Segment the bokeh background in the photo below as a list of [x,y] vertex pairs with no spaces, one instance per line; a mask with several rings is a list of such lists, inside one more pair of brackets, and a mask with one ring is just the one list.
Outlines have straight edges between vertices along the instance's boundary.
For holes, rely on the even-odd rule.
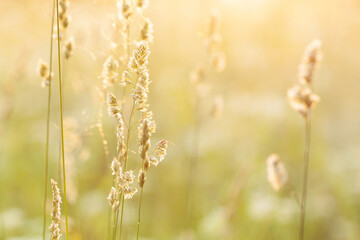
[[[210,73],[207,78],[212,87],[210,93],[202,99],[204,116],[199,142],[199,158],[194,189],[194,202],[193,233],[196,239],[296,239],[298,234],[299,209],[292,193],[293,189],[300,194],[304,137],[304,123],[302,118],[287,105],[286,90],[296,82],[297,71],[305,46],[315,38],[323,41],[323,61],[315,76],[314,90],[322,99],[313,114],[313,119],[306,233],[306,239],[347,240],[360,240],[360,111],[359,107],[360,73],[360,2],[353,0],[201,0],[151,0],[145,14],[154,24],[154,42],[151,46],[150,77],[152,81],[150,102],[158,127],[152,143],[165,138],[169,141],[168,156],[157,168],[151,168],[144,192],[141,232],[142,239],[183,239],[188,229],[184,228],[187,177],[193,140],[195,90],[188,77],[201,57],[203,41],[198,36],[212,8],[217,8],[221,14],[221,30],[227,65],[223,73]],[[42,231],[42,215],[47,103],[47,89],[40,86],[41,81],[36,70],[39,57],[48,61],[51,18],[51,1],[43,0],[0,1],[0,57],[0,109],[1,113],[0,138],[0,239],[40,239]],[[109,205],[106,199],[112,183],[109,165],[115,149],[115,126],[103,107],[97,90],[102,84],[98,78],[104,61],[109,53],[112,17],[116,13],[115,0],[72,0],[69,12],[73,17],[67,33],[75,38],[76,47],[73,57],[64,64],[64,84],[65,146],[69,187],[69,210],[71,239],[107,239]],[[50,162],[50,177],[61,181],[59,170],[59,109],[57,81],[54,81],[51,115]],[[265,159],[272,152],[278,153],[288,170],[290,183],[277,194],[267,182]],[[135,239],[138,196],[126,203],[124,239]],[[211,107],[213,97],[218,94],[224,95],[224,109],[220,118],[215,119],[206,114]],[[103,112],[103,126],[110,154],[106,157],[96,124],[98,120],[99,111]],[[139,159],[130,157],[130,167],[137,171],[139,167]],[[137,153],[136,131],[130,149]]]

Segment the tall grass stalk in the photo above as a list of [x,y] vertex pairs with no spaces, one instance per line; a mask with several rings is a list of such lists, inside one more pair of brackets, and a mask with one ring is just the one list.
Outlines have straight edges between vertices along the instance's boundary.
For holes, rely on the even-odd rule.
[[[49,143],[50,121],[51,96],[51,81],[52,83],[51,79],[49,82],[48,89],[48,107],[47,113],[46,140],[45,161],[45,171],[44,184],[45,182],[44,190],[43,211],[43,240],[45,240],[46,226],[46,206],[48,182],[48,173]],[[50,42],[50,52],[49,67],[50,75],[52,72],[52,63],[53,41],[53,32],[54,26],[55,4],[55,0],[53,0],[52,13],[51,27]]]
[[304,158],[303,183],[303,187],[300,208],[301,206],[300,224],[299,239],[302,240],[304,239],[305,221],[306,208],[307,190],[308,173],[309,169],[310,146],[311,123],[311,112],[309,109],[309,113],[305,119],[305,143]]
[[59,79],[59,88],[60,108],[60,113],[61,133],[61,143],[62,163],[63,173],[64,203],[65,214],[66,232],[66,239],[68,240],[69,239],[68,228],[68,221],[67,206],[66,185],[66,181],[65,162],[64,143],[63,122],[63,106],[62,91],[62,87],[61,60],[61,55],[60,40],[60,36],[59,15],[59,0],[56,0],[57,23],[57,37],[58,57],[58,65],[59,71],[58,69]]
[[319,63],[322,59],[321,46],[322,44],[320,40],[314,40],[306,47],[301,64],[299,65],[298,80],[294,87],[290,88],[287,93],[289,102],[291,107],[302,115],[305,121],[305,144],[304,157],[303,182],[301,199],[300,210],[301,211],[300,220],[299,239],[304,240],[306,207],[307,193],[307,187],[309,167],[310,145],[311,123],[311,110],[315,108],[320,99],[318,95],[314,94],[311,87],[315,69],[318,67]]
[[140,195],[139,205],[138,212],[137,230],[137,237],[136,239],[138,240],[139,238],[140,227],[141,213],[142,198],[143,194],[143,188],[141,188]]
[[[128,127],[126,143],[126,158],[124,162],[124,171],[128,170],[127,169],[127,165],[128,153],[129,145],[131,130],[131,124],[132,118],[134,114],[135,108],[135,103],[133,102],[132,108],[129,119],[128,123]],[[119,231],[119,240],[121,240],[122,228],[123,219],[124,205],[125,203],[124,194],[121,199],[122,203],[121,204],[120,224]]]

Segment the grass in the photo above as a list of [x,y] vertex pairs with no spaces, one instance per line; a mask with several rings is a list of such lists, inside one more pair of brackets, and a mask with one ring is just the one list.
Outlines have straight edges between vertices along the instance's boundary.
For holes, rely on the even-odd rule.
[[[47,214],[46,207],[47,198],[48,178],[48,173],[49,151],[49,145],[50,123],[50,119],[51,97],[51,89],[52,83],[51,79],[49,82],[48,89],[48,98],[47,109],[48,109],[47,113],[46,134],[45,158],[45,170],[44,185],[43,216],[43,240],[45,240],[46,228],[46,218]],[[52,64],[53,42],[53,32],[54,26],[55,4],[55,0],[53,0],[52,15],[51,25],[50,44],[50,48],[49,67],[50,75],[52,72]]]
[[[169,10],[165,1],[151,2],[150,14],[156,24],[155,43],[150,45],[152,53],[149,65],[151,85],[149,101],[159,128],[151,138],[151,148],[147,153],[148,158],[162,135],[170,140],[169,160],[155,168],[152,163],[145,190],[134,182],[138,192],[133,199],[125,200],[125,196],[120,192],[118,214],[115,218],[105,198],[112,184],[109,164],[116,154],[115,120],[104,115],[101,136],[88,125],[97,123],[99,100],[94,96],[96,88],[100,83],[98,76],[102,59],[111,53],[118,60],[121,55],[110,51],[108,45],[114,2],[72,1],[74,35],[77,44],[76,55],[68,64],[70,72],[65,71],[65,59],[61,54],[62,113],[65,139],[60,139],[60,120],[58,82],[52,82],[52,90],[40,88],[31,66],[25,68],[24,80],[11,85],[16,95],[8,104],[6,99],[7,83],[1,82],[0,120],[5,106],[12,105],[12,117],[0,127],[2,144],[1,211],[0,239],[46,238],[46,212],[50,214],[45,197],[50,194],[48,179],[54,175],[63,196],[63,188],[67,187],[68,221],[68,233],[63,222],[62,237],[74,240],[90,239],[123,239],[182,239],[184,228],[190,228],[196,237],[202,239],[264,239],[268,240],[309,239],[358,240],[359,205],[354,201],[358,195],[358,139],[356,90],[360,84],[355,81],[357,44],[350,30],[356,32],[355,16],[350,13],[359,9],[354,3],[328,8],[331,3],[321,0],[314,3],[301,3],[301,8],[295,8],[297,0],[279,5],[270,2],[254,10],[249,6],[237,8],[238,2],[232,0],[220,5],[223,17],[223,43],[228,64],[226,70],[221,76],[207,70],[206,83],[219,79],[221,83],[214,83],[210,94],[204,98],[200,108],[203,113],[210,113],[211,95],[220,89],[225,96],[223,117],[220,122],[202,114],[204,121],[196,121],[193,107],[194,93],[187,74],[197,60],[196,36],[208,4],[187,3],[175,1]],[[283,95],[287,83],[296,77],[296,67],[303,47],[310,37],[318,33],[324,41],[326,57],[318,84],[323,100],[314,113],[311,107],[305,119],[290,112]],[[9,5],[22,14],[12,18],[13,31],[9,31],[5,25],[1,26],[4,60],[0,67],[4,70],[18,60],[14,56],[25,36],[30,36],[32,54],[26,59],[32,63],[35,57],[44,53],[48,56],[48,30],[51,0],[46,3],[44,12],[34,3],[37,12],[12,1],[6,4],[2,21],[9,21]],[[135,107],[133,119],[128,122],[132,107],[131,91],[136,85],[136,72],[130,72],[133,83],[122,89],[117,83],[119,106],[126,119],[124,134],[127,155],[123,170],[133,170],[135,176],[148,165],[147,158],[139,157],[137,134],[141,113]],[[274,151],[281,152],[281,160],[289,173],[288,177],[293,185],[285,184],[276,195],[266,183],[265,156]],[[71,141],[67,142],[67,116],[77,119],[80,126],[86,128],[80,147],[70,154]],[[76,159],[79,197],[75,202],[71,202],[71,158]],[[135,12],[128,49],[133,50],[143,24]],[[329,31],[325,19],[333,10],[342,17],[342,24],[334,23]],[[57,75],[57,52],[63,51],[64,42],[53,42],[53,68]],[[187,191],[192,192],[192,218],[184,210]],[[32,26],[22,27],[20,19],[31,16]],[[198,167],[189,167],[190,158],[195,155],[198,160]],[[298,205],[290,195],[293,190],[298,192]],[[283,22],[287,26],[274,29],[270,26]],[[80,155],[87,149],[89,157],[84,160]],[[119,64],[119,78],[126,66]],[[231,27],[236,23],[241,23],[243,27],[239,29]],[[64,172],[63,160],[66,164],[66,178],[62,177]],[[186,216],[190,226],[183,227]],[[194,175],[194,180],[188,181],[188,175]],[[49,109],[49,101],[56,105]],[[108,149],[100,143],[108,142]],[[45,180],[43,175],[45,154]],[[126,101],[121,101],[123,91]],[[65,209],[61,209],[64,221]],[[113,84],[109,89],[115,92]],[[7,78],[3,70],[2,78]]]
[[143,188],[141,188],[140,193],[139,203],[138,212],[137,228],[137,235],[136,239],[138,240],[139,238],[140,230],[141,214],[142,198],[143,192]]
[[310,148],[310,144],[311,124],[311,111],[309,111],[309,113],[305,120],[306,122],[305,133],[305,141],[304,162],[304,167],[303,174],[304,172],[303,181],[303,188],[301,198],[301,209],[300,222],[299,239],[302,240],[304,239],[305,222],[306,204],[307,195],[308,177],[309,166]]
[[60,111],[60,116],[61,138],[61,146],[62,164],[63,178],[64,200],[65,221],[66,237],[67,240],[69,239],[68,222],[68,212],[67,205],[66,186],[66,178],[65,161],[64,140],[64,135],[63,128],[64,130],[63,121],[63,102],[62,83],[62,79],[61,62],[61,58],[60,37],[60,29],[59,20],[60,22],[59,13],[59,0],[56,0],[57,24],[57,39],[58,61],[58,67],[59,89]]

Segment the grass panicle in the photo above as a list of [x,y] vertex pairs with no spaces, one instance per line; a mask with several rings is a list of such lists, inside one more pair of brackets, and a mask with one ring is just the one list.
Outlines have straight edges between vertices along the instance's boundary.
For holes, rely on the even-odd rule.
[[310,155],[311,125],[311,112],[316,106],[320,99],[312,90],[312,85],[314,72],[322,59],[321,48],[321,43],[319,40],[315,40],[309,44],[306,49],[301,63],[299,66],[298,81],[296,85],[290,89],[289,89],[287,93],[290,105],[293,109],[301,114],[305,121],[305,141],[303,178],[301,199],[300,202],[300,217],[299,240],[303,240],[305,232],[305,221],[307,197],[309,168]]

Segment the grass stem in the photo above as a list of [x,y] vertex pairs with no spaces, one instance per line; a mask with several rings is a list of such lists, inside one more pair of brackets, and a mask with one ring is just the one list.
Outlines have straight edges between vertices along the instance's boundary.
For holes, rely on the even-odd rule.
[[300,223],[299,240],[304,240],[305,220],[306,207],[307,189],[308,176],[309,166],[310,146],[310,142],[311,124],[311,112],[309,109],[309,112],[305,120],[306,120],[305,141],[304,162],[303,183],[303,187],[301,201],[301,206],[300,204],[301,210]]
[[[45,183],[44,190],[43,211],[43,240],[45,240],[46,226],[46,214],[47,216],[46,209],[47,192],[48,184],[48,173],[49,143],[50,121],[51,96],[51,79],[49,80],[48,91],[48,102],[47,113],[46,140],[45,161],[45,170],[44,185]],[[52,63],[53,41],[53,32],[54,26],[55,4],[55,0],[53,0],[52,15],[51,27],[50,44],[50,52],[49,67],[50,75],[52,72]]]
[[66,230],[66,239],[68,240],[69,239],[68,226],[68,220],[67,205],[66,184],[65,160],[64,145],[63,121],[63,100],[62,89],[61,62],[61,58],[60,37],[59,16],[59,5],[58,0],[56,0],[57,23],[57,36],[58,56],[58,65],[59,69],[58,73],[59,75],[59,88],[60,108],[60,113],[61,133],[61,143],[62,163],[63,173],[64,203],[65,216]]
[[140,228],[141,212],[142,199],[143,193],[143,188],[141,188],[140,195],[139,205],[138,212],[137,230],[137,237],[136,239],[138,240],[139,238]]
[[[126,143],[126,157],[124,161],[124,170],[125,172],[127,168],[127,164],[128,152],[131,131],[131,121],[135,111],[135,103],[133,100],[132,108],[129,119],[128,123],[128,127]],[[119,236],[119,240],[121,240],[122,228],[123,218],[124,206],[125,202],[124,195],[122,197],[122,202],[120,218],[120,223]]]

